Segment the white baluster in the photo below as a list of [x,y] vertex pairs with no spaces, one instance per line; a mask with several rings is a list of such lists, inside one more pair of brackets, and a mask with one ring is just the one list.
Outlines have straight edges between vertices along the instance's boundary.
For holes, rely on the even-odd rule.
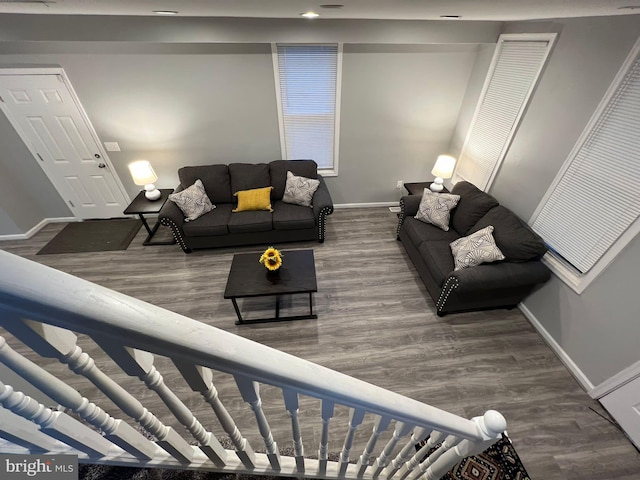
[[192,389],[193,390],[200,393],[203,397],[211,406],[224,430],[229,436],[235,447],[237,455],[245,466],[249,469],[255,469],[255,454],[250,444],[241,434],[231,416],[220,399],[218,392],[213,383],[213,376],[211,370],[208,368],[197,366],[189,362],[173,359],[174,363]]
[[185,404],[166,385],[162,376],[154,366],[154,356],[150,353],[120,345],[106,338],[95,339],[103,349],[128,375],[137,377],[145,383],[149,389],[155,391],[179,422],[184,425],[187,429],[199,443],[199,448],[218,466],[226,466],[226,452],[215,436],[204,428]]
[[419,464],[422,459],[426,456],[430,449],[434,447],[443,435],[441,432],[433,431],[430,434],[428,439],[425,443],[401,469],[397,480],[405,480]]
[[349,463],[349,456],[356,430],[362,422],[364,418],[365,411],[360,409],[355,409],[351,408],[349,415],[349,427],[343,446],[340,457],[339,477],[344,477]]
[[392,438],[388,441],[380,455],[375,462],[376,467],[373,473],[372,478],[376,479],[386,467],[389,459],[398,441],[409,433],[413,426],[402,422],[396,422],[396,424]]
[[[453,435],[448,435],[438,448],[433,452],[423,461],[419,465],[419,466],[409,478],[412,479],[419,479],[424,480],[432,478],[433,472],[432,466],[438,461],[438,459],[451,449],[460,443],[463,439],[460,438]],[[438,464],[438,471],[445,465],[441,461]],[[446,469],[443,474],[439,476],[436,480],[440,478],[449,469]],[[447,455],[445,459],[450,459],[452,455]],[[455,462],[450,465],[449,468],[455,464]]]
[[[65,407],[69,408],[76,413],[84,420],[104,432],[107,439],[133,454],[142,454],[135,440],[138,434],[127,423],[112,417],[99,407],[80,395],[76,390],[13,350],[6,342],[4,338],[0,336],[0,360],[13,370],[54,400]],[[143,437],[144,442],[149,442]]]
[[407,461],[413,451],[415,453],[415,446],[420,442],[425,439],[428,432],[425,428],[416,427],[409,440],[388,467],[385,469],[384,474],[388,480],[392,478],[396,473]]
[[379,437],[389,426],[391,419],[390,417],[382,417],[378,416],[375,420],[372,433],[364,450],[358,461],[358,472],[357,477],[362,478],[367,468],[369,467],[371,456],[372,455]]
[[243,400],[249,404],[255,415],[259,431],[264,441],[268,459],[273,470],[277,471],[281,470],[281,462],[280,455],[277,444],[273,438],[272,433],[265,414],[262,407],[262,403],[259,392],[259,384],[244,376],[235,375],[234,377],[237,384]]
[[297,392],[288,389],[284,389],[283,392],[284,395],[285,407],[289,414],[291,419],[293,445],[296,464],[298,473],[304,473],[305,469],[304,452],[298,415],[299,411],[298,396]]
[[[497,441],[506,429],[506,421],[502,415],[498,412],[493,410],[489,410],[482,416],[471,419],[477,424],[482,439],[476,442],[465,439],[461,441],[457,442],[446,451],[440,453],[438,457],[430,461],[431,465],[426,470],[420,480],[438,480],[448,471],[465,457],[479,453],[483,451]],[[450,437],[442,443],[445,444]]]
[[327,465],[328,459],[328,448],[329,426],[330,421],[334,414],[334,402],[327,400],[322,400],[322,431],[318,454],[319,461],[318,476],[322,479],[326,474]]
[[39,425],[42,432],[92,457],[102,457],[107,455],[113,445],[98,433],[62,412],[55,412],[41,404],[32,398],[18,391],[14,391],[12,387],[0,382],[0,404],[12,412],[30,420]]
[[[132,417],[137,421],[145,415],[145,410],[138,400],[129,393],[116,382],[102,372],[95,364],[94,360],[77,345],[77,337],[73,332],[57,327],[28,320],[16,319],[5,326],[9,331],[43,357],[54,358],[67,365],[73,372],[85,376],[116,404],[124,412]],[[120,444],[118,439],[113,442],[139,459],[153,459],[157,446],[127,424],[123,422],[120,428],[128,442]],[[163,436],[163,429],[156,427],[152,433],[157,432],[159,437]],[[193,449],[184,442],[183,448],[187,453]],[[154,418],[148,421],[152,421],[159,422]]]
[[59,449],[62,444],[47,436],[40,432],[39,428],[31,421],[19,416],[4,408],[0,407],[0,437],[29,450],[31,454],[53,451]]

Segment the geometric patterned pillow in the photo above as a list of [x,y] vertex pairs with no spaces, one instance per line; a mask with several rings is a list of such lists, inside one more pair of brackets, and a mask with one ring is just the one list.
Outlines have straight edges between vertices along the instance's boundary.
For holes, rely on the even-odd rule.
[[283,202],[288,203],[311,207],[313,196],[320,184],[320,180],[305,178],[307,177],[296,176],[291,172],[287,170],[287,176],[284,194],[282,200]]
[[455,265],[455,270],[466,268],[505,259],[505,257],[497,246],[492,234],[494,226],[488,226],[466,237],[461,238],[451,243],[450,246],[454,257]]
[[435,225],[445,231],[449,230],[450,211],[459,203],[460,196],[446,193],[435,193],[425,187],[418,211],[414,218],[421,221]]
[[169,199],[178,205],[185,215],[185,222],[191,221],[216,208],[211,202],[205,191],[204,186],[199,178],[193,185],[179,192],[175,193],[169,195]]

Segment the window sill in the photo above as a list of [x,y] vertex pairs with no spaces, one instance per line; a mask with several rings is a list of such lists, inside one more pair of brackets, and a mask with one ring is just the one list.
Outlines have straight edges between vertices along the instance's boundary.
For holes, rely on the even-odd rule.
[[338,175],[337,171],[333,169],[318,169],[318,173],[324,177],[337,177]]

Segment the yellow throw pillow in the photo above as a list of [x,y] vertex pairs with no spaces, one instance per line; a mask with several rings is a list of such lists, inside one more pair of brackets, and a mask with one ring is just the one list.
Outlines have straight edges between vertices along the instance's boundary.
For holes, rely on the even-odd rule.
[[237,208],[232,211],[234,212],[250,211],[261,210],[265,210],[273,212],[270,201],[270,196],[272,188],[274,187],[270,186],[269,187],[240,191],[236,192],[234,195],[238,200]]

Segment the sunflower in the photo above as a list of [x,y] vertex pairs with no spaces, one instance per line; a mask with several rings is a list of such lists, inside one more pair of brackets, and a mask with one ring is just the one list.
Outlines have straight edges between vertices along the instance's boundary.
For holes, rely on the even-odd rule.
[[282,256],[278,250],[273,247],[268,247],[265,251],[260,257],[259,262],[265,266],[268,270],[274,271],[278,270],[282,264]]

